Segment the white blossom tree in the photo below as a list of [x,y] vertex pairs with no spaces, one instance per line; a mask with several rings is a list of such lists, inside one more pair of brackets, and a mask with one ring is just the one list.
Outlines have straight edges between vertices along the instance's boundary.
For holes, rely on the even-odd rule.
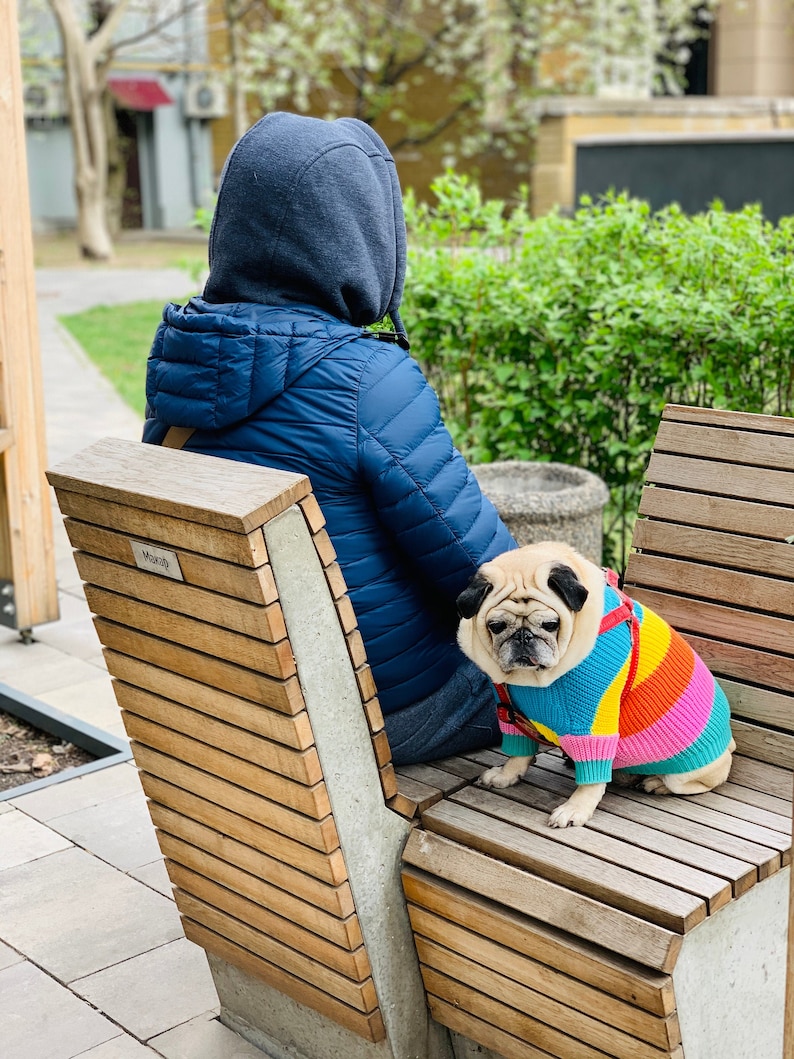
[[284,108],[331,117],[350,113],[377,127],[393,150],[420,146],[445,137],[453,154],[472,155],[497,135],[504,150],[515,139],[526,141],[529,132],[528,101],[542,92],[594,92],[621,62],[629,62],[643,81],[674,92],[680,84],[680,71],[688,57],[687,44],[702,32],[697,22],[716,8],[718,0],[703,0],[695,9],[690,0],[260,0],[224,0],[229,28],[234,31],[234,65],[232,78],[239,92],[255,95],[264,110]]

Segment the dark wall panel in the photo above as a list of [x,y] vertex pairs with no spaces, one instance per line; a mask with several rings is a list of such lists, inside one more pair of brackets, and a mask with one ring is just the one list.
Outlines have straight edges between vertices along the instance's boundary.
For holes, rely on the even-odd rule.
[[783,215],[794,214],[794,138],[748,138],[734,139],[673,140],[661,142],[657,139],[623,141],[583,142],[576,145],[576,202],[585,193],[597,198],[611,189],[647,200],[655,210],[676,201],[687,214],[704,211],[715,197],[721,199],[729,210],[741,209],[747,203],[760,203],[767,218],[775,223]]

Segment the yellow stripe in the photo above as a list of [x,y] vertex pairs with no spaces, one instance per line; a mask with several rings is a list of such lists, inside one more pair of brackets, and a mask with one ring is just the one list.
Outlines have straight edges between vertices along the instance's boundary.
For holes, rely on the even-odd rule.
[[647,679],[659,666],[669,650],[672,636],[672,631],[670,627],[663,619],[647,608],[643,606],[643,622],[639,633],[640,641],[639,661],[634,686]]
[[591,735],[615,735],[619,730],[619,717],[621,693],[627,680],[631,661],[629,656],[605,692],[598,707],[591,728]]

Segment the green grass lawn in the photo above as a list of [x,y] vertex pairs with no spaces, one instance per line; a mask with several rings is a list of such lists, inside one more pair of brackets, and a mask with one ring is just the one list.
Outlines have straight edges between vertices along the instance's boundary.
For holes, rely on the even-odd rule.
[[126,403],[143,417],[145,412],[145,384],[146,364],[154,333],[162,315],[164,301],[149,301],[134,303],[95,307],[82,313],[60,316],[59,320],[74,337],[92,361],[108,379]]

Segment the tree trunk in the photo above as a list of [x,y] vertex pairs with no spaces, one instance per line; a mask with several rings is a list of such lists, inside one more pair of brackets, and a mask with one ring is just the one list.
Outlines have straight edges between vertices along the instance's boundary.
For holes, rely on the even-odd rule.
[[108,137],[105,116],[104,95],[111,37],[128,4],[128,0],[119,0],[101,26],[92,36],[87,38],[81,26],[72,0],[48,0],[59,24],[63,51],[66,90],[75,168],[75,188],[78,210],[78,242],[81,254],[87,258],[103,260],[112,257],[113,247],[107,216],[108,161]]

